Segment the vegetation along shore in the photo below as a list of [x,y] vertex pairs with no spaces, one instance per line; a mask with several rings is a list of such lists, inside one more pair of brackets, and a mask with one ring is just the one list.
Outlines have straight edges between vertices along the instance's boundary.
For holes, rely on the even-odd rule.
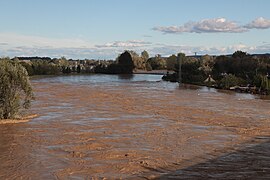
[[[125,51],[114,60],[103,60],[87,59],[81,60],[67,59],[64,57],[59,58],[41,57],[27,57],[1,58],[1,60],[9,60],[18,62],[25,67],[30,76],[39,75],[50,75],[73,74],[103,73],[106,74],[128,74],[137,73],[160,74],[164,74],[162,79],[166,81],[179,82],[179,78],[183,84],[184,83],[209,86],[222,89],[234,90],[240,92],[245,92],[263,94],[269,94],[270,88],[270,54],[249,54],[238,50],[231,55],[222,55],[218,56],[204,55],[187,56],[182,53],[165,57],[158,55],[150,58],[147,51],[143,51],[140,55],[133,51]],[[181,75],[179,75],[179,68],[181,65]]]

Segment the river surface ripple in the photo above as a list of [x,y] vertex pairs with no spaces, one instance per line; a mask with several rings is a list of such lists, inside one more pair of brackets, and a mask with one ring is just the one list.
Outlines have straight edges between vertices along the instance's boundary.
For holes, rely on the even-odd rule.
[[104,178],[113,179],[148,179],[155,178],[159,179],[218,178],[250,178],[261,179],[270,178],[270,131],[270,101],[255,95],[221,91],[212,88],[183,85],[180,89],[176,83],[163,82],[160,75],[79,75],[35,78],[31,80],[36,98],[29,113],[39,115],[28,123],[0,125],[0,179],[100,179]]

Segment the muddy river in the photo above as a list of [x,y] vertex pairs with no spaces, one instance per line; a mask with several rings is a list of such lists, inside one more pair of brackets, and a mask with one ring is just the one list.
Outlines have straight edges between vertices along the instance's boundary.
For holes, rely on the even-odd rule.
[[177,84],[160,81],[161,75],[137,75],[129,76],[107,75],[89,75],[87,76],[67,76],[35,78],[32,82],[36,99],[33,103],[29,113],[38,115],[37,117],[26,123],[0,125],[0,179],[156,179],[212,179],[261,179],[270,179],[270,100],[249,94],[238,94],[233,92],[219,91],[205,87],[185,86],[179,88]]

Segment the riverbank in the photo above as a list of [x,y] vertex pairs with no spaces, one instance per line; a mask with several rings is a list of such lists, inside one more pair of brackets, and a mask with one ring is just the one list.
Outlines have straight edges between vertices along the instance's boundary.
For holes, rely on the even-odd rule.
[[31,114],[33,115],[22,116],[24,117],[13,119],[1,119],[0,121],[0,125],[9,124],[25,123],[30,121],[32,119],[37,117],[39,115],[35,114]]
[[[220,89],[237,92],[238,93],[243,93],[256,94],[265,96],[270,95],[270,91],[266,89],[264,89],[260,87],[252,86],[248,84],[247,86],[242,86],[236,85],[225,88],[220,85],[222,84],[221,82],[217,82],[212,79],[212,81],[211,82],[207,81],[201,82],[189,82],[189,84],[191,84],[201,86],[205,86],[213,88]],[[163,75],[162,80],[174,83],[178,82],[179,78],[177,74],[175,73],[168,73]],[[232,82],[228,82],[226,83],[230,83]]]
[[162,70],[155,70],[149,71],[141,70],[137,70],[132,74],[146,74],[161,75],[166,75],[167,73],[171,73],[174,71]]

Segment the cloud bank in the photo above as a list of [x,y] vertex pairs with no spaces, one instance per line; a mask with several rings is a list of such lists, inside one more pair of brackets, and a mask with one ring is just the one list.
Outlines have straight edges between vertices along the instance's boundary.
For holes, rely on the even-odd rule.
[[72,38],[68,39],[50,38],[37,36],[30,36],[13,33],[0,33],[0,56],[8,56],[12,57],[17,56],[44,56],[57,57],[66,56],[67,58],[82,59],[86,58],[105,59],[116,59],[117,55],[121,53],[125,50],[134,50],[139,52],[152,46],[152,42],[146,42],[148,41],[138,40],[116,41],[103,44],[95,44],[82,39],[76,39]]
[[53,47],[25,46],[11,47],[4,49],[1,48],[0,52],[0,56],[8,56],[12,57],[17,56],[40,56],[59,57],[64,56],[68,58],[77,59],[82,59],[86,58],[91,59],[114,59],[121,53],[125,50],[135,50],[138,54],[144,50],[147,50],[151,56],[158,54],[164,56],[168,56],[182,52],[188,55],[194,55],[195,51],[199,55],[209,54],[214,55],[231,54],[236,51],[239,50],[245,51],[251,54],[256,53],[263,53],[270,52],[270,43],[266,43],[256,46],[251,46],[243,44],[234,44],[227,46],[192,46],[182,45],[160,44],[153,44],[150,46],[145,46],[129,48],[125,47],[107,47],[77,48],[73,47],[67,48],[62,47],[54,48]]
[[124,48],[128,48],[139,47],[143,47],[148,46],[152,44],[151,42],[146,42],[142,40],[131,40],[127,41],[118,41],[107,43],[103,45],[96,45],[96,47],[101,48],[119,48],[117,47]]
[[251,29],[266,29],[270,28],[270,20],[262,17],[260,17],[243,26],[233,21],[228,20],[224,18],[205,19],[198,22],[188,22],[181,26],[160,26],[152,28],[152,30],[163,32],[165,34],[171,34],[192,33],[240,33],[249,31]]
[[227,46],[199,46],[176,45],[162,44],[161,44],[148,50],[150,54],[160,54],[163,56],[169,56],[173,54],[176,54],[180,52],[184,53],[187,55],[194,55],[196,51],[197,55],[203,55],[207,54],[212,55],[224,55],[231,54],[236,51],[239,50],[247,52],[251,54],[263,53],[261,54],[263,54],[270,51],[270,43],[266,44],[264,44],[256,46],[251,46],[243,44],[234,44]]

